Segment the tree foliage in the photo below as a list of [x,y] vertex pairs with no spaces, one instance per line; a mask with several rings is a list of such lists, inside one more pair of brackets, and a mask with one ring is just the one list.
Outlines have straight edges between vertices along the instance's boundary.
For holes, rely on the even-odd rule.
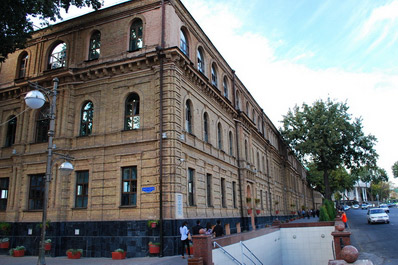
[[331,193],[329,178],[331,173],[339,167],[343,166],[348,169],[356,169],[364,166],[375,167],[378,156],[373,147],[377,140],[373,135],[365,135],[362,130],[362,120],[359,118],[352,120],[350,114],[348,114],[348,106],[344,103],[336,103],[329,99],[325,102],[319,99],[311,106],[304,103],[300,109],[297,105],[283,117],[283,126],[280,130],[285,140],[290,146],[298,157],[307,165],[311,163],[315,164],[317,170],[322,172],[325,189],[324,194],[326,199],[331,199]]
[[325,206],[324,205],[320,207],[320,214],[319,221],[329,221],[330,219],[330,218],[327,211]]
[[[349,174],[345,168],[340,165],[338,168],[330,172],[329,178],[330,190],[332,194],[339,191],[342,192],[345,190],[351,190],[354,186],[358,178],[350,174]],[[325,194],[325,187],[323,175],[323,172],[318,170],[316,165],[314,163],[310,163],[307,168],[308,168],[308,172],[307,179],[308,183],[317,191],[318,191],[322,194]]]
[[368,165],[365,166],[357,169],[352,170],[352,175],[356,177],[364,182],[369,183],[371,182],[378,183],[382,181],[387,182],[388,180],[387,172],[383,169],[376,166],[375,167],[371,167]]
[[72,5],[80,8],[86,6],[90,7],[91,6],[96,10],[102,6],[100,0],[43,0],[39,1],[35,0],[3,0],[1,9],[0,10],[0,28],[1,32],[0,37],[0,62],[3,62],[9,54],[20,48],[24,48],[33,31],[33,24],[29,17],[29,16],[36,17],[48,24],[47,20],[56,21],[56,19],[61,19],[60,10],[64,8],[67,12],[69,8]]
[[398,161],[394,163],[392,167],[393,175],[396,179],[398,176]]
[[389,199],[390,191],[390,185],[388,182],[384,182],[383,181],[376,183],[372,183],[370,189],[373,197],[376,198],[376,195],[379,195],[379,200],[382,201]]

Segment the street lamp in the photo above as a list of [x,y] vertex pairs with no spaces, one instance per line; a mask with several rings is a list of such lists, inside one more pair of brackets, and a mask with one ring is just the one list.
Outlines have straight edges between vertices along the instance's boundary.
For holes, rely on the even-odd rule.
[[[57,91],[59,80],[58,78],[53,78],[53,89],[51,90],[47,89],[36,84],[29,84],[36,89],[27,93],[25,97],[25,102],[30,108],[35,109],[39,109],[45,104],[45,95],[50,102],[50,123],[48,133],[48,151],[46,168],[45,183],[43,203],[42,225],[40,246],[39,251],[39,255],[37,265],[45,265],[45,250],[44,248],[45,242],[47,215],[48,196],[49,190],[49,183],[52,177],[52,168],[53,160],[52,162],[53,152],[53,140],[55,128],[56,100],[57,95]],[[74,170],[73,166],[69,161],[65,161],[59,168],[61,175],[68,175]],[[65,158],[71,158],[66,156],[62,155]],[[52,96],[52,100],[50,100],[50,96]]]

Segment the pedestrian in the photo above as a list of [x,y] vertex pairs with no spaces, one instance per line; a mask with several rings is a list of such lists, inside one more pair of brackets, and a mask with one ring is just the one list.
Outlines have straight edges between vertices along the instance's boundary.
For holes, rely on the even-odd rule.
[[346,229],[347,227],[347,222],[348,220],[345,212],[343,210],[342,217],[341,215],[342,219],[343,223],[344,221],[345,227]]
[[189,238],[188,238],[190,233],[189,230],[187,226],[187,222],[185,220],[180,228],[181,240],[182,245],[181,250],[182,259],[183,258],[184,260],[185,246],[186,246],[188,250],[188,255],[189,259],[191,257],[189,245]]
[[205,234],[207,235],[211,235],[212,233],[212,227],[211,223],[207,222],[206,226],[206,230]]
[[215,234],[215,237],[220,237],[224,235],[224,233],[223,229],[221,225],[221,220],[217,220],[216,225],[213,229],[212,232],[213,233]]
[[199,234],[200,229],[204,228],[200,225],[200,220],[197,220],[196,224],[197,225],[193,227],[192,230],[192,234],[195,235],[199,235],[200,233]]
[[307,209],[306,214],[307,218],[310,219],[310,211],[311,210]]
[[316,214],[316,213],[314,209],[311,210],[312,216],[314,219]]
[[318,219],[320,214],[320,213],[319,209],[316,209],[316,215]]

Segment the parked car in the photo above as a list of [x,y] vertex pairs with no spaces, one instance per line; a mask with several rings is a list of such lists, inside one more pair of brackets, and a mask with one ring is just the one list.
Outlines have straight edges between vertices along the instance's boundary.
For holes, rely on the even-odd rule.
[[363,204],[362,202],[361,208],[363,209],[367,209],[372,206],[368,203],[366,202],[364,202]]
[[384,223],[389,223],[389,217],[385,210],[381,208],[371,208],[373,209],[368,209],[367,216],[367,222],[370,224],[379,222]]
[[359,205],[357,204],[355,204],[350,207],[354,209],[359,209]]
[[344,205],[343,208],[344,211],[348,211],[350,208],[350,206],[346,205]]
[[389,208],[394,207],[397,205],[394,203],[388,203],[387,205]]
[[388,204],[382,204],[378,207],[382,209],[387,213],[389,213],[389,209],[387,205]]

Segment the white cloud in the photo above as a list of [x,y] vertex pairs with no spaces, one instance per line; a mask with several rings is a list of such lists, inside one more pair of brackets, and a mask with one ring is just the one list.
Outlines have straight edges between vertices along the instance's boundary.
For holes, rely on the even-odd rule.
[[[295,62],[302,57],[290,61],[280,60],[276,57],[274,49],[267,37],[257,33],[249,32],[239,33],[240,27],[244,25],[244,20],[225,5],[223,10],[207,5],[204,11],[193,9],[190,3],[183,2],[227,61],[236,71],[237,75],[277,127],[288,109],[303,103],[311,104],[318,99],[325,100],[329,97],[334,100],[346,102],[353,117],[363,117],[364,133],[375,135],[379,140],[376,149],[380,156],[379,161],[379,166],[387,170],[391,179],[391,166],[398,158],[396,154],[396,134],[398,127],[394,120],[398,110],[396,102],[398,98],[398,77],[377,73],[356,73],[346,72],[340,69],[314,70]],[[390,7],[394,12],[390,10],[385,14],[379,9],[374,11],[370,19],[366,24],[370,32],[372,25],[383,19],[394,19],[398,17],[398,0]],[[304,50],[301,56],[314,56],[313,51]],[[193,5],[204,7],[206,2],[195,0]],[[232,25],[218,22],[223,21],[233,21]],[[380,38],[386,38],[382,33]]]

